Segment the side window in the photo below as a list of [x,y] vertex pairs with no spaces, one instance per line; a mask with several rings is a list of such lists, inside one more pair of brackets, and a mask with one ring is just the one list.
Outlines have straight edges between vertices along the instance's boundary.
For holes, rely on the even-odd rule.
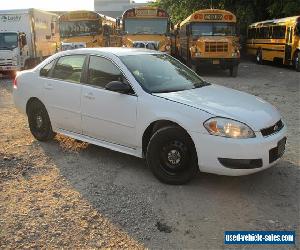
[[71,55],[69,56],[65,56],[60,58],[57,62],[53,70],[52,77],[57,79],[66,80],[64,81],[80,82],[83,67],[86,56],[82,55]]
[[50,72],[54,64],[55,60],[52,61],[43,67],[40,71],[40,76],[44,77],[48,77],[50,76]]
[[103,88],[110,82],[113,81],[121,81],[122,79],[122,74],[118,68],[111,62],[108,60],[104,58],[95,56],[91,56],[90,59],[89,67],[88,72],[88,84]]

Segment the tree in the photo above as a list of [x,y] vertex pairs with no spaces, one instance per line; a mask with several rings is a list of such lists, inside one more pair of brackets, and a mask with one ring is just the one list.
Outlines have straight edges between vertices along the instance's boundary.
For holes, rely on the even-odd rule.
[[177,23],[184,20],[184,19],[197,10],[202,9],[209,8],[213,7],[214,8],[226,9],[234,13],[237,17],[237,21],[241,31],[241,34],[245,35],[248,25],[254,22],[259,21],[275,18],[279,18],[288,16],[299,15],[300,11],[300,0],[255,0],[251,1],[247,0],[182,0],[159,0],[152,4],[164,9],[168,11],[171,16],[173,23]]

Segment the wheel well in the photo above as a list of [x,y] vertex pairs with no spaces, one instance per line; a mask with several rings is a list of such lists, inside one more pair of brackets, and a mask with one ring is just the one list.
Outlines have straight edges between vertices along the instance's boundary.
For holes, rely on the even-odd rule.
[[182,127],[178,124],[174,122],[167,120],[160,120],[153,122],[148,126],[144,132],[142,139],[142,146],[143,154],[145,155],[149,142],[153,134],[158,130],[164,127],[171,126],[175,126],[180,128],[188,135],[189,135],[187,131]]
[[41,103],[42,105],[42,103],[39,99],[35,97],[31,97],[28,101],[26,105],[26,114],[28,115],[29,108],[32,103],[37,102]]

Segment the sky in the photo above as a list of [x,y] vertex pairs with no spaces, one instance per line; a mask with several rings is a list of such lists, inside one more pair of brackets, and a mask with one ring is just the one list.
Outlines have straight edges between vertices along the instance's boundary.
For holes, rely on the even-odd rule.
[[[46,10],[58,10],[62,11],[67,10],[93,10],[94,8],[94,0],[0,0],[0,10],[15,9],[19,9],[34,8]],[[147,2],[147,0],[135,0],[135,2],[140,3]]]

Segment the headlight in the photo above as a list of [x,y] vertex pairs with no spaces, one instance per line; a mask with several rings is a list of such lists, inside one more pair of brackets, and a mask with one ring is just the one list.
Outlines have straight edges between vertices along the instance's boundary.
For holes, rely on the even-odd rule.
[[170,46],[168,45],[165,46],[166,51],[169,51],[170,50]]
[[216,117],[208,120],[204,123],[204,126],[210,134],[217,136],[240,139],[250,138],[254,138],[255,134],[251,128],[245,124],[237,121],[225,118]]

